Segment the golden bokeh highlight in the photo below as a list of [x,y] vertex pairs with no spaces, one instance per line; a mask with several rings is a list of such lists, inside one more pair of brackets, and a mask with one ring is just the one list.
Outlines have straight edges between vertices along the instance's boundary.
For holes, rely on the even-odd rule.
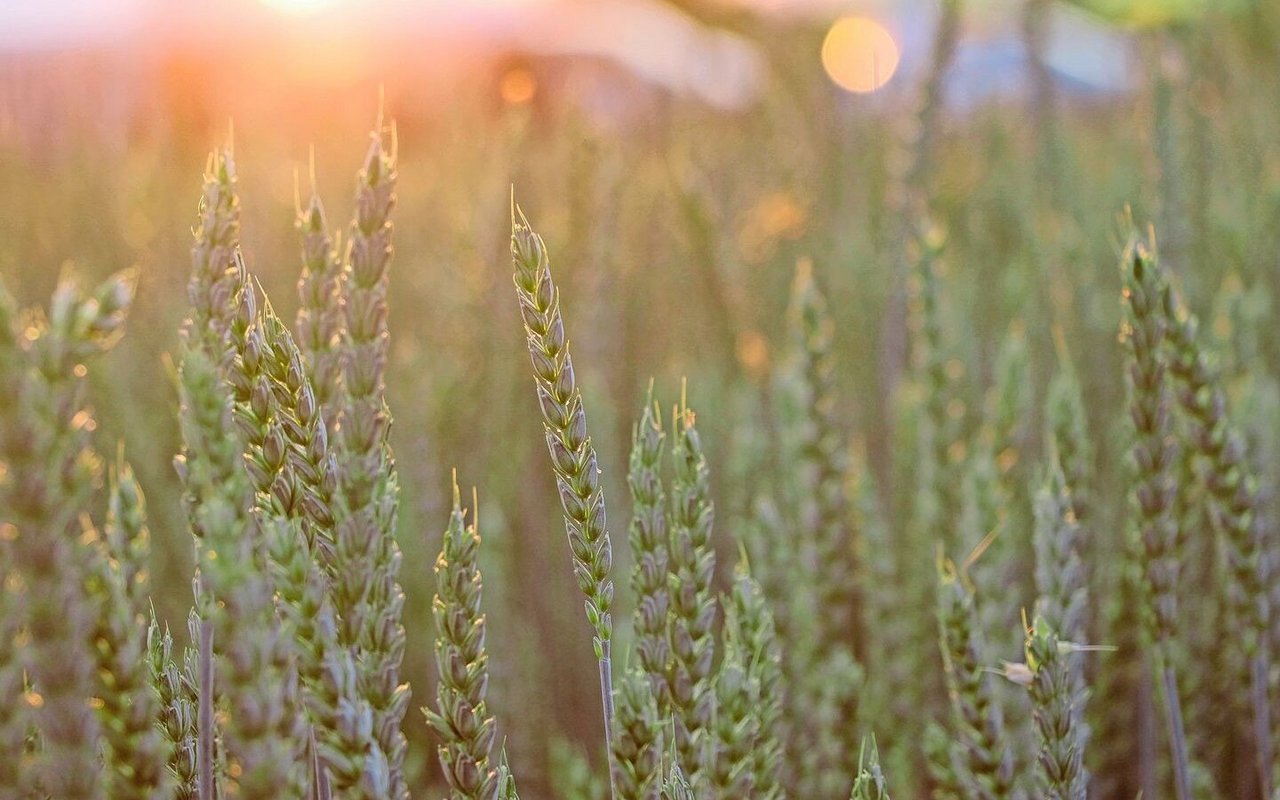
[[499,87],[499,92],[503,101],[509,104],[518,105],[530,102],[537,92],[537,80],[531,71],[523,67],[515,67],[504,73],[500,80]]
[[888,29],[876,21],[862,17],[845,17],[836,21],[828,32],[822,45],[821,56],[823,66],[830,79],[844,90],[855,93],[868,93],[877,90],[890,80],[898,67],[900,56],[899,48]]

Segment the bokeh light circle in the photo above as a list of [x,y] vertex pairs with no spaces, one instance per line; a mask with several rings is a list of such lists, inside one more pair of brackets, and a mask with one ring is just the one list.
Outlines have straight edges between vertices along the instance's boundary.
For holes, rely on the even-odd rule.
[[890,80],[898,66],[900,55],[899,48],[888,29],[876,21],[862,17],[845,17],[836,21],[828,32],[822,45],[821,56],[823,67],[833,82],[847,91],[857,93],[869,93],[878,89]]

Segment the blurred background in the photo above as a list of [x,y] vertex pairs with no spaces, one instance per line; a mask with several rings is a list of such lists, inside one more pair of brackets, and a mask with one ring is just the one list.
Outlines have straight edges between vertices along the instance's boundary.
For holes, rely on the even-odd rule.
[[[939,46],[940,5],[929,0],[468,0],[3,0],[0,16],[0,273],[24,305],[42,301],[67,263],[88,277],[139,264],[142,288],[127,336],[94,386],[104,452],[120,437],[150,499],[156,609],[181,637],[190,600],[191,546],[170,461],[179,448],[171,355],[184,311],[191,232],[207,150],[235,135],[247,261],[284,317],[293,315],[299,259],[294,200],[315,182],[335,230],[349,221],[354,179],[382,101],[399,137],[400,167],[392,289],[390,400],[403,494],[401,542],[414,707],[434,701],[429,605],[451,469],[480,492],[494,701],[522,791],[543,798],[558,739],[601,763],[593,663],[542,439],[509,272],[509,202],[511,190],[550,245],[593,432],[602,456],[621,571],[628,506],[624,474],[631,427],[651,379],[663,404],[675,403],[684,375],[710,451],[722,529],[731,531],[742,497],[726,485],[736,441],[786,350],[784,309],[797,258],[811,257],[835,313],[842,415],[892,496],[892,391],[906,311],[894,298],[901,281],[907,213],[922,203],[948,239],[945,293],[950,332],[975,400],[989,387],[995,349],[1010,327],[1025,331],[1039,387],[1055,364],[1051,326],[1063,330],[1104,431],[1122,407],[1116,267],[1120,212],[1157,224],[1162,251],[1202,314],[1229,307],[1237,320],[1263,320],[1280,283],[1280,4],[1247,0],[985,0],[960,4],[954,49]],[[406,720],[418,786],[435,781],[434,745],[420,713]],[[1280,353],[1275,330],[1259,322],[1227,331],[1264,358]],[[726,571],[737,547],[721,537]]]

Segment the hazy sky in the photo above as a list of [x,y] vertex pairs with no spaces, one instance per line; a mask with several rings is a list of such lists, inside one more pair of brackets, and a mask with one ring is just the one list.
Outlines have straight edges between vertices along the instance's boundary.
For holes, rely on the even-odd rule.
[[[466,25],[475,25],[527,13],[532,7],[574,3],[570,0],[443,0],[0,0],[0,48],[57,47],[125,39],[145,26],[170,16],[178,18],[265,13],[302,20],[338,16],[358,9],[362,16],[403,18],[410,15],[419,20]],[[831,17],[854,10],[864,13],[884,13],[919,4],[919,0],[728,0],[781,12],[812,13]],[[577,0],[581,7],[609,5],[611,0]],[[644,0],[628,0],[621,5],[633,5]]]

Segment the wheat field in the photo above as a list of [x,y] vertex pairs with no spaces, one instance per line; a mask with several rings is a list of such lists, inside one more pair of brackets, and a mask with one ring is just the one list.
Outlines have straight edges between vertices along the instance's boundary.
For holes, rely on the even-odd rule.
[[[1280,9],[1265,3],[1011,1],[995,8],[954,0],[903,6],[896,27],[828,12],[769,13],[761,5],[653,1],[653,14],[750,56],[757,94],[742,102],[571,51],[517,49],[461,59],[448,92],[404,55],[412,34],[357,41],[357,28],[284,21],[300,37],[334,35],[349,55],[273,74],[257,39],[226,51],[175,39],[151,83],[128,71],[116,117],[99,104],[114,68],[98,51],[0,51],[0,426],[0,798],[702,800],[1280,798],[1280,166]],[[1130,69],[1111,89],[1073,79],[1060,49],[1087,23],[1125,51]],[[860,47],[895,47],[887,77],[838,61],[836,30]],[[1003,66],[996,30],[1022,47],[1016,88],[981,90]],[[552,29],[587,7],[552,2],[528,12]],[[330,13],[375,14],[337,0]],[[927,5],[929,25],[903,22]]]

